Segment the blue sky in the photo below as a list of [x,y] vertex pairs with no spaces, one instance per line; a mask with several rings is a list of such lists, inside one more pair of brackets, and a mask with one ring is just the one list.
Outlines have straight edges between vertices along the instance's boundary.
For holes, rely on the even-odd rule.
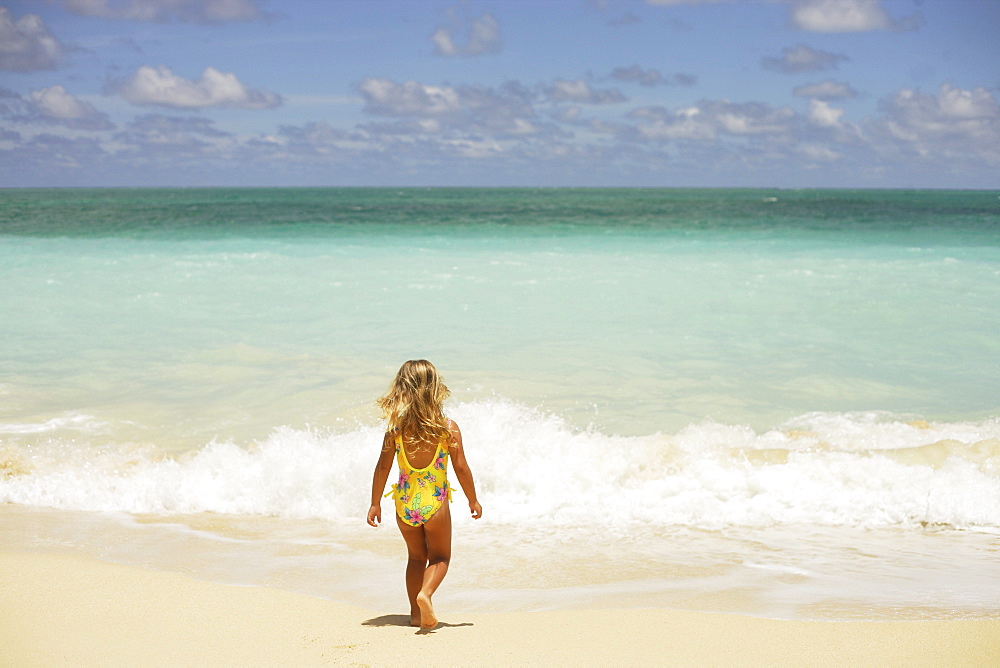
[[364,185],[519,186],[1000,187],[1000,0],[467,0],[18,0],[0,3],[0,186],[285,186]]

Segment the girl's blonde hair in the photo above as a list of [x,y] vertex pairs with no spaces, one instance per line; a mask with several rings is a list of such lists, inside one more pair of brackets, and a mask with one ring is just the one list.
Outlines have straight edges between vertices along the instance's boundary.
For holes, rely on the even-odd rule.
[[418,440],[430,440],[434,437],[445,438],[450,437],[449,424],[442,411],[442,403],[451,393],[442,381],[434,365],[429,360],[408,360],[399,369],[386,394],[376,401],[383,413],[382,417],[388,421],[388,429],[398,431]]

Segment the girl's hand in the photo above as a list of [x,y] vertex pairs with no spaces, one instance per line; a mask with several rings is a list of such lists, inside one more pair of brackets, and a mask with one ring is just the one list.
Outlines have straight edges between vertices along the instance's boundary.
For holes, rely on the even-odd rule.
[[368,511],[367,520],[368,525],[376,528],[381,521],[381,510],[380,505],[372,505]]
[[482,508],[480,502],[470,503],[470,508],[471,514],[474,519],[479,519],[482,515]]

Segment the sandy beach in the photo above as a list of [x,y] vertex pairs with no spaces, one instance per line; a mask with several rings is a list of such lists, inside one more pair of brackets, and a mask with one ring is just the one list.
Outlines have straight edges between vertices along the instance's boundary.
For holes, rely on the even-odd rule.
[[392,665],[409,656],[457,665],[654,664],[745,665],[996,665],[1000,660],[1000,620],[911,622],[819,622],[774,620],[737,615],[654,609],[582,610],[486,614],[459,614],[438,610],[442,623],[430,634],[408,627],[402,610],[368,610],[266,587],[240,587],[193,580],[183,575],[117,565],[82,556],[46,553],[0,552],[0,662],[9,666],[92,665]]

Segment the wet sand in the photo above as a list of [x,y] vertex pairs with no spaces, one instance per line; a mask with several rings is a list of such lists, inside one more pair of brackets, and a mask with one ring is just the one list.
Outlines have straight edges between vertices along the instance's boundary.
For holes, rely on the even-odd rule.
[[0,653],[6,666],[172,665],[391,665],[413,656],[457,665],[648,664],[747,665],[996,665],[1000,660],[1000,619],[897,622],[823,622],[775,620],[740,615],[657,609],[577,610],[483,614],[453,614],[437,609],[441,623],[432,633],[410,628],[404,610],[368,610],[268,587],[241,587],[200,581],[178,574],[110,564],[86,556],[25,552],[0,552]]

